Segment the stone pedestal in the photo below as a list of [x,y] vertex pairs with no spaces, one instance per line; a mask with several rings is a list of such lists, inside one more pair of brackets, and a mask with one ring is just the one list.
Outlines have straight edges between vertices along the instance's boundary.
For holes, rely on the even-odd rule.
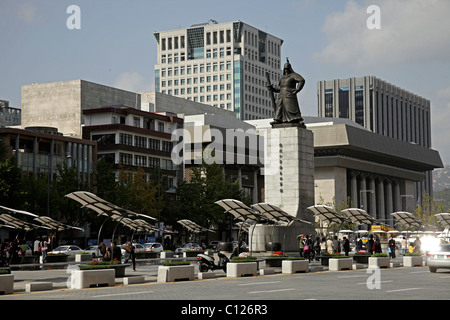
[[311,222],[311,224],[295,223],[289,226],[271,226],[261,225],[256,227],[252,241],[252,251],[263,251],[265,242],[278,242],[282,244],[282,251],[298,251],[298,244],[297,235],[301,233],[310,234],[314,232],[314,215],[306,208],[314,204],[314,144],[312,131],[300,127],[292,124],[282,124],[267,129],[266,135],[267,147],[265,155],[264,177],[265,183],[265,202],[276,206],[287,213],[297,218]]

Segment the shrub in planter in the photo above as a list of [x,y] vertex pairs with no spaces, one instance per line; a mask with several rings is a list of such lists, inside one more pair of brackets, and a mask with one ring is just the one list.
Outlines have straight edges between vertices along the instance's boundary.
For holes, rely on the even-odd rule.
[[175,266],[190,265],[190,262],[188,261],[164,261],[162,265],[165,266]]
[[375,253],[370,256],[375,258],[378,257],[387,257],[389,256],[385,253]]
[[258,258],[251,256],[247,257],[234,257],[230,262],[234,263],[249,262],[256,262],[254,261]]

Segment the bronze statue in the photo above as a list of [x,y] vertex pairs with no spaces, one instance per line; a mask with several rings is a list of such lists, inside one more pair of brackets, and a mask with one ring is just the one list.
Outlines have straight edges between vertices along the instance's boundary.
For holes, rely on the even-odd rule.
[[[283,75],[279,82],[279,85],[275,87],[270,84],[270,80],[268,74],[266,74],[268,82],[267,86],[271,96],[275,111],[274,121],[271,122],[272,126],[279,124],[288,123],[296,124],[301,127],[305,128],[301,114],[296,94],[301,91],[305,83],[305,79],[299,74],[294,72],[288,59],[284,66]],[[279,94],[276,103],[275,102],[274,92]]]

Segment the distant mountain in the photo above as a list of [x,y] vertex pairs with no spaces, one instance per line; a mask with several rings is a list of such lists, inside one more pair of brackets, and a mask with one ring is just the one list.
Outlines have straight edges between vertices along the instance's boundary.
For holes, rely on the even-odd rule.
[[450,188],[450,165],[445,165],[444,168],[434,170],[433,173],[433,191],[436,192],[444,190]]

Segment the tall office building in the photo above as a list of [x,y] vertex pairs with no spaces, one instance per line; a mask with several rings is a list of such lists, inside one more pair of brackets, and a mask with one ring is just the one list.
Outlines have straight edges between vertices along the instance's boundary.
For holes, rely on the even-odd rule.
[[[365,77],[319,81],[317,85],[318,105],[318,117],[348,118],[375,133],[419,145],[431,149],[431,138],[430,101],[417,95],[373,76],[365,76]],[[432,171],[427,171],[423,182],[416,183],[416,188],[414,197],[416,202],[420,202],[425,191],[432,196]]]
[[270,75],[271,82],[276,84],[281,76],[281,47],[283,40],[251,26],[240,21],[221,23],[211,20],[207,23],[195,25],[188,28],[154,33],[157,43],[157,63],[155,67],[155,91],[214,106],[223,109],[234,111],[238,119],[248,120],[272,117],[274,112],[267,88],[266,72]]

